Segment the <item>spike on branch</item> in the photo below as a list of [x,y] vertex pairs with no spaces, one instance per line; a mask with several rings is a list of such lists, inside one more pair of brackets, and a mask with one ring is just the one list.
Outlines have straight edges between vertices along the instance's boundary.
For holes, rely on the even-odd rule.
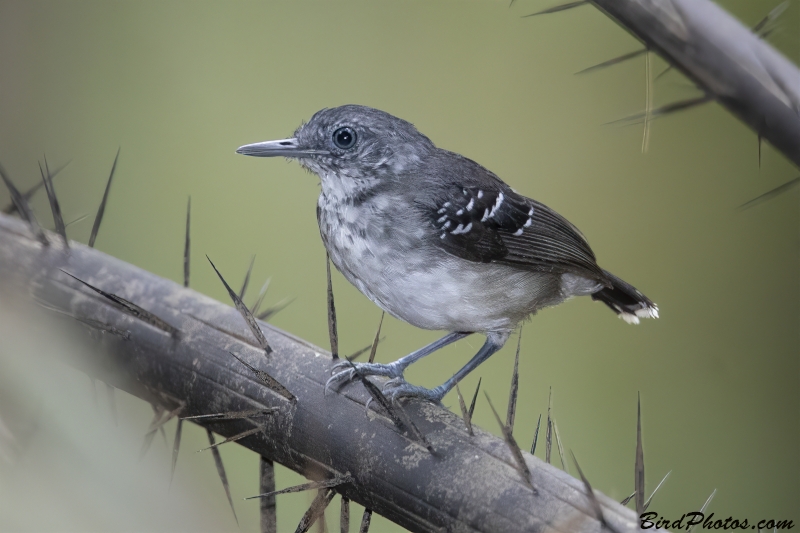
[[190,236],[191,218],[191,196],[189,196],[187,203],[184,250],[183,259],[183,279],[184,287],[189,287],[190,281],[190,260],[191,240]]
[[242,316],[261,347],[265,351],[266,355],[270,355],[273,351],[266,338],[249,309],[245,306],[241,299],[231,288],[209,257],[206,256],[209,262],[223,284],[235,306]]
[[4,168],[0,164],[0,175],[11,195],[12,201],[23,220],[27,222],[31,230],[42,245],[47,246],[49,242],[46,235],[37,221],[27,200],[19,191],[7,175]]
[[509,429],[509,431],[513,433],[516,409],[519,381],[519,357],[521,345],[522,330],[520,327],[520,333],[519,333],[514,365],[512,375],[507,412],[506,425]]
[[588,0],[581,0],[577,1],[570,2],[552,7],[538,12],[523,16],[525,18],[535,16],[560,12],[572,9],[583,5],[588,4]]
[[110,189],[117,165],[120,149],[118,148],[107,182],[102,199],[93,224],[88,245],[91,249],[94,246],[101,223],[103,219],[109,195]]
[[153,313],[144,309],[130,301],[121,297],[98,288],[61,269],[60,270],[65,274],[80,282],[80,283],[104,297],[114,303],[119,309],[136,318],[148,324],[169,334],[174,337],[179,333],[179,330],[168,323]]
[[332,285],[330,259],[328,255],[326,261],[327,283],[327,296],[328,324],[331,350],[332,358],[335,360],[339,358],[338,351],[338,337],[336,313]]
[[524,459],[522,452],[508,427],[503,424],[487,393],[483,391],[492,411],[500,427],[507,445],[511,452],[516,464],[516,468],[524,483],[536,494],[538,494],[537,489],[533,486],[531,473]]
[[207,428],[206,430],[216,467],[218,475],[222,483],[224,489],[237,526],[239,525],[238,519],[233,502],[227,477],[223,462],[212,431]]
[[48,198],[57,234],[62,238],[65,248],[69,249],[69,244],[66,232],[66,227],[61,209],[52,181],[52,177],[45,156],[45,169],[40,162],[39,166],[42,179]]

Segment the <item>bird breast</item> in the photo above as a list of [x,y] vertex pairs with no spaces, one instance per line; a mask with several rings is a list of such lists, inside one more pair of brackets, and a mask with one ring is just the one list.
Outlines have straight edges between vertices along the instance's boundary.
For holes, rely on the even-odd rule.
[[318,201],[318,219],[321,236],[331,260],[345,278],[376,304],[390,314],[423,329],[483,332],[509,330],[539,308],[562,301],[559,275],[529,271],[495,263],[479,263],[444,254],[429,243],[431,230],[414,222],[408,207],[394,201],[387,195],[376,195],[363,202],[326,195],[324,189]]

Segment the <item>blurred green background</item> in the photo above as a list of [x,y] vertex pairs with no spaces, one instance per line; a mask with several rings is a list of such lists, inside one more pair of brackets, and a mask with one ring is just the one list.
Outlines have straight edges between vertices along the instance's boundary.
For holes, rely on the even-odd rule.
[[[318,109],[352,102],[372,106],[409,120],[438,145],[479,161],[522,193],[550,205],[582,229],[604,267],[631,282],[659,304],[662,318],[632,328],[601,305],[584,298],[542,312],[524,327],[516,438],[529,447],[538,415],[546,411],[550,386],[560,435],[566,449],[573,451],[594,487],[619,500],[632,492],[637,392],[641,392],[648,493],[669,470],[673,472],[650,508],[672,519],[699,508],[715,487],[718,492],[709,509],[718,517],[800,519],[800,281],[798,188],[744,212],[736,207],[796,177],[798,170],[766,143],[759,168],[757,136],[715,103],[653,121],[648,153],[642,154],[642,127],[603,124],[644,110],[645,64],[643,57],[588,75],[574,72],[641,46],[631,36],[591,6],[542,17],[522,17],[555,4],[544,0],[407,2],[83,1],[1,0],[0,5],[0,161],[22,189],[38,182],[37,160],[46,154],[51,168],[72,161],[55,183],[67,221],[96,211],[117,147],[122,152],[97,248],[169,279],[181,280],[185,203],[192,195],[193,288],[228,303],[227,295],[202,255],[208,254],[232,284],[240,284],[252,255],[257,255],[249,302],[265,278],[272,277],[267,306],[289,297],[297,299],[271,322],[318,345],[328,347],[325,299],[325,256],[314,218],[319,179],[282,160],[249,159],[233,153],[238,145],[288,136]],[[188,426],[173,488],[168,492],[169,448],[157,442],[142,463],[166,473],[144,486],[149,498],[126,497],[127,515],[97,520],[91,500],[67,523],[38,522],[53,493],[0,502],[6,530],[168,531],[236,529],[210,455],[191,453],[205,445],[204,431]],[[381,312],[336,273],[334,279],[342,352],[350,353],[371,342]],[[257,493],[257,456],[230,444],[222,449],[242,531],[258,531],[258,503],[240,499]],[[431,387],[443,382],[476,351],[483,339],[472,337],[410,368],[407,379]],[[463,381],[462,390],[471,392],[478,380],[501,408],[505,407],[516,341]],[[440,336],[387,317],[378,360],[389,362]],[[796,63],[800,60],[800,6],[793,2],[769,41]],[[700,94],[684,77],[672,70],[654,85],[655,106]],[[780,2],[725,0],[719,3],[750,27]],[[292,531],[312,496],[301,494],[279,497],[279,531]],[[149,406],[119,392],[120,417],[144,432],[151,414]],[[44,402],[89,401],[84,377],[66,368],[57,382],[71,392]],[[194,523],[150,517],[153,494],[172,511],[211,517]],[[481,399],[475,412],[478,425],[500,434],[487,405]],[[69,227],[72,239],[87,242],[92,218]],[[44,225],[53,227],[45,197],[39,194],[33,205]],[[99,434],[118,434],[101,400]],[[300,477],[279,467],[278,489],[300,481]],[[372,532],[397,532],[399,527],[376,517]],[[176,496],[188,492],[195,506],[169,506]],[[327,515],[331,526],[338,521],[336,500]],[[667,65],[654,58],[656,74]],[[457,410],[453,394],[444,402]]]

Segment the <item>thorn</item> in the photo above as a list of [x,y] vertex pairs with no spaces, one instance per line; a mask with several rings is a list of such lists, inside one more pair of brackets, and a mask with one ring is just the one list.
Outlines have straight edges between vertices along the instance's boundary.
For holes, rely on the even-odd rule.
[[248,269],[241,288],[239,294],[239,299],[243,300],[248,287],[256,255],[252,255],[250,263]]
[[226,474],[220,453],[216,445],[213,433],[210,429],[206,429],[209,441],[219,477],[222,483],[237,525],[238,527],[238,518],[236,514],[230,491],[228,480]]
[[552,447],[552,419],[551,415],[552,401],[552,387],[550,387],[548,401],[547,420],[545,440],[545,447],[546,462],[550,464],[551,451]]
[[56,231],[61,237],[64,243],[65,248],[69,249],[69,244],[66,232],[66,227],[61,210],[52,181],[45,155],[45,168],[48,170],[43,169],[41,163],[39,165],[42,181],[46,190],[55,226]]
[[362,517],[362,519],[359,530],[359,533],[368,533],[371,521],[373,511],[371,509],[365,508]]
[[786,10],[789,6],[790,2],[787,0],[778,5],[773,9],[752,28],[752,32],[764,40],[775,28],[767,28],[768,24],[778,19]]
[[516,351],[515,360],[512,376],[507,411],[506,425],[509,429],[509,431],[513,433],[516,409],[519,380],[519,374],[518,370],[520,350],[521,346],[522,330],[520,327],[520,332],[518,338],[518,343]]
[[222,445],[230,442],[234,442],[240,440],[253,434],[264,430],[264,426],[257,426],[233,436],[225,439],[225,440],[218,443],[212,443],[211,446],[199,450],[194,453],[200,453],[206,450],[210,449],[214,449]]
[[[35,185],[22,194],[24,199],[29,202],[36,192],[44,186],[44,182],[37,182]],[[2,209],[2,213],[10,215],[18,211],[18,210],[14,202],[13,202]],[[53,171],[50,176],[52,180],[71,162],[69,161]]]
[[759,169],[761,169],[762,163],[762,136],[760,130],[759,131],[757,135],[758,151],[758,165]]
[[647,153],[649,147],[650,127],[650,123],[652,119],[652,108],[653,94],[651,66],[651,55],[648,50],[645,54],[646,89],[646,96],[644,122],[642,145],[642,153]]
[[469,411],[469,415],[470,419],[472,419],[474,412],[476,404],[476,402],[482,379],[482,377],[479,377],[479,380],[470,405]]
[[139,461],[141,461],[149,450],[156,433],[157,429],[156,425],[164,413],[162,406],[153,406],[154,413],[153,418],[146,433],[145,434],[139,456]]
[[522,18],[525,18],[545,14],[550,14],[559,12],[571,9],[587,4],[589,0],[581,0],[579,1],[575,1],[555,6],[538,12],[523,16]]
[[265,415],[272,414],[280,410],[276,407],[272,407],[270,408],[262,408],[240,411],[223,412],[217,413],[181,417],[181,420],[183,420],[217,419],[214,421],[225,420],[232,420],[252,417],[258,415]]
[[349,533],[350,527],[350,513],[349,511],[350,507],[348,498],[343,495],[341,497],[340,522],[340,533]]
[[267,355],[270,355],[273,351],[258,324],[253,316],[236,293],[233,291],[209,257],[206,255],[207,259],[225,287],[237,310],[239,311],[260,345]]
[[620,502],[620,504],[624,506],[627,505],[636,494],[636,491],[634,491],[627,497]]
[[[266,497],[260,499],[259,503],[260,511],[260,524],[262,533],[277,533],[276,501],[275,497]],[[259,467],[259,487],[261,493],[269,492],[275,490],[275,473],[274,462],[263,456],[260,456]]]
[[664,483],[671,473],[671,471],[669,471],[659,483],[652,493],[648,499],[644,504],[644,510],[645,512],[648,508],[653,498],[658,491],[662,485]]
[[337,323],[332,283],[330,263],[330,257],[326,255],[327,287],[328,324],[332,358],[335,360],[339,358],[338,351],[338,340]]
[[584,484],[590,504],[595,514],[596,519],[600,522],[601,526],[613,532],[617,532],[616,528],[612,527],[606,520],[603,514],[602,509],[596,496],[588,480],[583,473],[572,450],[571,453],[573,461]]
[[78,316],[71,313],[52,306],[40,300],[34,296],[34,301],[42,307],[51,311],[59,313],[74,319],[88,326],[93,329],[103,332],[107,332],[120,337],[125,340],[130,340],[130,332],[117,329],[115,327],[96,320]]
[[534,455],[537,445],[538,437],[542,415],[540,414],[538,418],[537,424],[532,444],[531,449],[531,455]]
[[[701,508],[699,512],[704,515],[706,509],[714,497],[717,491],[717,489],[715,488]],[[693,524],[687,529],[687,533],[690,533],[693,528]]]
[[524,483],[536,494],[538,494],[532,483],[531,473],[525,461],[521,451],[512,434],[508,427],[503,424],[486,391],[484,391],[485,396],[496,419],[501,428],[506,443],[509,448],[516,463],[516,469],[522,478]]
[[348,361],[355,375],[363,384],[371,396],[373,400],[379,404],[400,431],[406,431],[412,434],[418,442],[424,445],[431,454],[435,454],[435,451],[431,445],[399,404],[392,404],[375,384],[368,380],[363,374],[358,371],[357,367]]
[[109,176],[103,196],[95,218],[90,237],[88,246],[93,249],[96,239],[104,214],[112,181],[117,164],[120,151],[120,148],[118,148]]
[[654,78],[654,81],[657,81],[673,69],[673,65],[669,64],[671,65],[667,65],[667,67]]
[[283,385],[265,371],[259,370],[250,365],[233,353],[229,351],[229,353],[252,372],[264,384],[269,388],[292,403],[296,403],[296,397]]
[[179,333],[179,330],[168,323],[156,315],[121,297],[102,290],[86,282],[64,270],[59,269],[64,273],[116,304],[119,309],[148,324],[169,334],[174,337]]
[[274,306],[267,309],[257,316],[258,320],[267,321],[273,316],[290,305],[296,298],[292,298],[287,300],[285,299]]
[[65,224],[65,227],[68,227],[72,225],[80,222],[88,218],[88,214],[85,214],[80,216]]
[[0,164],[0,175],[11,195],[12,201],[20,215],[28,224],[31,230],[42,245],[47,246],[49,242],[46,235],[38,223],[28,202],[15,186],[6,173],[4,168]]
[[470,436],[474,436],[470,416],[460,390],[460,387],[456,383],[456,390],[459,401],[460,407],[462,412],[462,416],[465,423],[465,425]]
[[568,466],[564,459],[564,452],[555,419],[553,417],[553,426],[556,439],[557,447],[562,465],[562,467],[568,474],[569,472]]
[[382,327],[383,320],[385,315],[385,311],[382,311],[381,317],[380,319],[378,328],[371,347],[369,359],[369,363],[373,363],[376,355],[377,347],[379,342],[380,334]]
[[800,183],[800,176],[763,194],[739,206],[738,210],[742,211],[753,207],[776,197],[790,190]]
[[[649,117],[650,120],[677,112],[690,109],[709,102],[713,100],[713,96],[704,95],[702,96],[683,100],[676,102],[651,110]],[[641,123],[647,113],[641,113],[608,122],[604,125],[608,125],[627,122],[627,125],[633,125]]]
[[[180,406],[168,412],[161,406],[153,406],[154,413],[154,417],[145,435],[143,445],[140,452],[139,461],[143,458],[147,452],[157,431],[163,431],[163,426],[179,414],[185,406],[181,405]],[[164,432],[164,434],[166,443],[166,436]]]
[[642,440],[641,421],[641,409],[640,394],[637,394],[637,438],[635,464],[635,487],[636,495],[635,500],[636,512],[640,517],[644,510],[645,478],[645,468],[644,464]]
[[188,196],[186,218],[185,239],[183,265],[184,283],[184,287],[189,287],[190,279],[190,236],[191,214],[191,196]]
[[320,481],[314,481],[290,487],[285,489],[268,492],[254,496],[243,498],[244,500],[248,500],[268,497],[283,494],[299,492],[309,490],[332,488],[348,483],[352,483],[355,479],[349,474],[339,475],[333,478]]
[[171,466],[170,487],[174,478],[178,456],[179,454],[181,440],[183,419],[179,418],[177,424],[173,445],[172,462]]
[[[373,343],[370,344],[358,350],[349,356],[345,356],[347,360],[352,362],[358,359],[362,355],[367,352],[371,350]],[[379,342],[385,341],[386,336],[380,337]]]
[[259,292],[259,295],[256,301],[251,310],[251,313],[255,316],[260,319],[260,316],[258,315],[260,308],[267,293],[271,280],[269,277],[262,286]]
[[621,55],[606,61],[586,68],[575,73],[577,75],[589,73],[601,69],[609,67],[639,56],[647,52],[646,48]]
[[313,501],[311,505],[302,518],[296,529],[295,533],[306,533],[315,522],[321,517],[335,495],[335,492],[331,489],[321,489]]

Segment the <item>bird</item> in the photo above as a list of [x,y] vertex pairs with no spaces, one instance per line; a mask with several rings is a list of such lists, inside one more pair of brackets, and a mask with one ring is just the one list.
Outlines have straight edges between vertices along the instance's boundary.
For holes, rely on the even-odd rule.
[[[438,147],[411,123],[381,110],[359,105],[347,105],[319,110],[289,138],[243,145],[235,151],[240,154],[259,157],[281,156],[295,161],[320,178],[321,190],[317,204],[317,216],[321,239],[333,264],[353,286],[388,314],[422,329],[448,331],[444,337],[389,364],[340,362],[334,365],[325,389],[342,386],[357,376],[388,376],[382,388],[392,401],[413,398],[439,403],[458,382],[502,347],[519,324],[543,308],[556,305],[575,296],[588,296],[607,305],[624,321],[637,325],[640,318],[658,318],[658,307],[633,286],[598,266],[594,253],[581,232],[565,218],[543,204],[517,192],[488,169],[462,155]],[[486,341],[468,363],[440,386],[429,389],[406,382],[403,371],[411,364],[441,348],[474,333],[485,335]]]

